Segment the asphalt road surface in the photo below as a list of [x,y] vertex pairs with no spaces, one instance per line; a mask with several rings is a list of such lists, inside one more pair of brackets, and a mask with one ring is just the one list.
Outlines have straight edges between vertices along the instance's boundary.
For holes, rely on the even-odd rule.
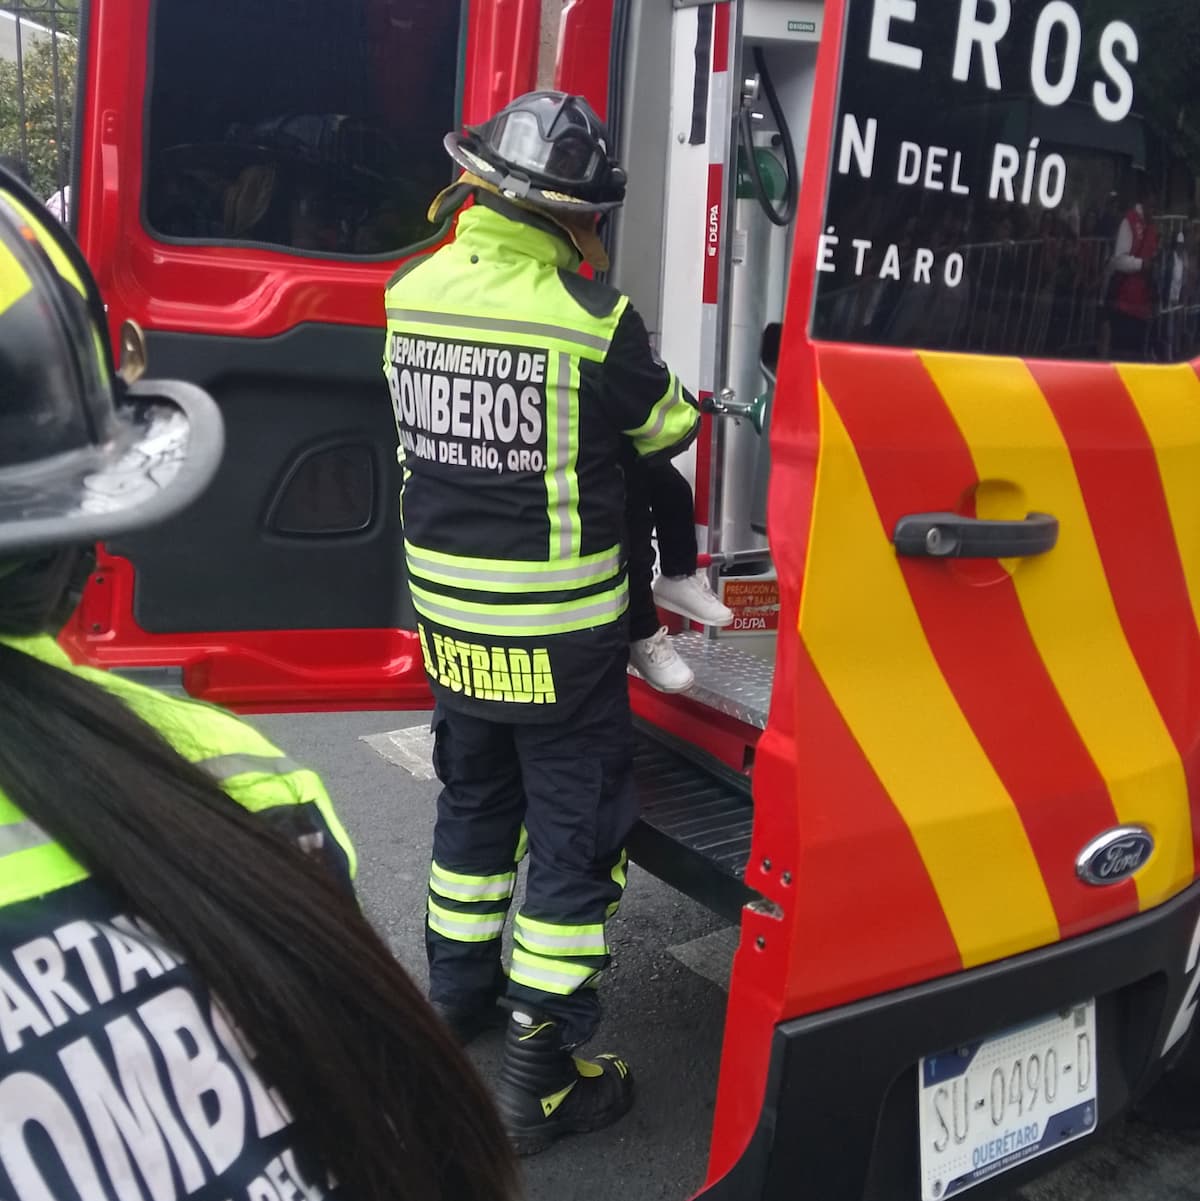
[[[638,1079],[638,1104],[633,1114],[607,1132],[570,1140],[525,1163],[526,1201],[685,1201],[703,1182],[724,1016],[724,990],[735,934],[722,921],[634,867],[612,937],[618,952],[605,984],[606,1020],[592,1050],[617,1049],[631,1061]],[[425,969],[422,934],[426,876],[437,784],[429,777],[422,729],[426,714],[363,714],[259,717],[254,720],[292,756],[321,772],[357,845],[360,858],[359,886],[368,911],[404,965],[423,982]],[[1075,1162],[1013,1196],[1009,1201],[1198,1201],[1200,1197],[1200,1135],[1167,1135],[1134,1122]],[[500,1036],[490,1034],[473,1046],[471,1054],[486,1077],[496,1071]],[[409,727],[410,736],[365,743],[361,738]]]

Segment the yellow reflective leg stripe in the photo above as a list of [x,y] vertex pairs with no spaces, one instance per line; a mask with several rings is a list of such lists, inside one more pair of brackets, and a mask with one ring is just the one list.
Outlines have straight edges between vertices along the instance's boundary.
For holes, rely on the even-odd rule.
[[568,560],[580,553],[581,533],[578,506],[578,481],[576,471],[578,452],[578,368],[570,354],[560,352],[555,358],[554,377],[547,390],[547,461],[545,473],[549,527],[548,557],[552,560]]
[[[980,479],[1009,479],[1013,438],[1038,451],[1023,458],[1021,480],[1040,508],[1057,516],[1062,532],[1052,557],[1025,560],[1012,578],[1030,633],[1069,715],[1106,782],[1119,820],[1144,824],[1153,830],[1159,851],[1134,878],[1142,909],[1170,898],[1192,877],[1192,850],[1187,786],[1179,756],[1124,634],[1067,445],[1050,408],[1024,362],[995,358],[987,363],[987,388],[980,389],[979,365],[962,358],[922,357],[969,445]],[[1196,398],[1179,394],[1171,399],[1184,408]],[[1153,387],[1169,387],[1165,376],[1156,372]],[[1080,646],[1080,629],[1088,631],[1087,646]]]
[[482,942],[499,938],[502,933],[506,916],[505,912],[479,914],[465,913],[444,908],[436,903],[431,897],[428,901],[428,921],[430,929],[448,939],[460,942]]
[[627,884],[627,872],[628,856],[626,851],[622,850],[619,857],[610,874],[613,881],[619,889],[624,890]]
[[515,883],[515,871],[487,876],[476,876],[448,871],[435,862],[431,864],[430,881],[431,890],[448,899],[468,902],[506,900],[511,897]]
[[513,982],[534,989],[558,995],[569,995],[586,985],[591,978],[597,974],[597,968],[567,960],[551,959],[528,952],[519,946],[514,946],[509,978]]
[[551,923],[535,920],[519,914],[514,922],[514,937],[522,947],[533,953],[551,957],[594,956],[608,955],[604,924],[590,924],[584,925]]
[[524,859],[528,851],[529,840],[526,826],[522,824],[514,857],[514,862],[519,863]]
[[[911,832],[967,967],[1058,940],[1059,926],[1044,880],[1015,806],[959,706],[934,657],[851,440],[825,388],[819,388],[822,443],[801,620],[805,644],[838,709]],[[963,832],[969,830],[971,845],[987,849],[988,854],[963,854]],[[930,753],[929,730],[937,730],[937,753]],[[907,700],[897,704],[898,689]]]
[[[628,857],[626,851],[622,850],[621,854],[611,873],[612,880],[623,893],[627,883],[627,869]],[[606,911],[606,918],[612,918],[618,910],[620,905],[620,897],[608,905]]]
[[502,636],[523,635],[550,635],[609,624],[619,619],[628,606],[628,583],[624,578],[614,589],[559,604],[489,604],[465,601],[455,597],[436,595],[412,583],[410,591],[416,611],[431,621],[461,631]]

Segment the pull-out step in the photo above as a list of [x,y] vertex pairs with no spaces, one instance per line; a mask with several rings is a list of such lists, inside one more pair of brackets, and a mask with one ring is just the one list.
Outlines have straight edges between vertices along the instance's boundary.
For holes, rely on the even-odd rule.
[[672,637],[674,648],[694,672],[695,682],[687,694],[689,700],[727,715],[757,730],[765,729],[769,712],[774,674],[774,639],[771,635],[739,636],[737,640],[711,640],[700,630],[690,630]]
[[757,895],[743,883],[750,852],[753,815],[749,779],[640,722],[635,738],[634,769],[642,816],[629,841],[629,856],[646,870],[733,922],[738,920],[741,909]]

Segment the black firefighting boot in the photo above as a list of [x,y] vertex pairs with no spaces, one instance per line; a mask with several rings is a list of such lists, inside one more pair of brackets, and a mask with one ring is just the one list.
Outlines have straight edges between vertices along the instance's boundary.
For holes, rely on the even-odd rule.
[[633,1103],[633,1077],[627,1064],[615,1055],[603,1054],[588,1058],[575,1057],[562,1044],[559,1028],[554,1021],[515,1009],[508,1024],[504,1056],[497,1091],[497,1103],[517,1155],[524,1156],[540,1153],[565,1134],[595,1132],[619,1120]]

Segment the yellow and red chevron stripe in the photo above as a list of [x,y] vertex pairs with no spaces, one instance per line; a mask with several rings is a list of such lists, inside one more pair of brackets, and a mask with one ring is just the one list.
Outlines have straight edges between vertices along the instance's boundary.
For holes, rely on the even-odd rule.
[[[801,764],[821,766],[803,785],[811,870],[820,872],[841,946],[816,944],[814,972],[834,997],[864,967],[883,984],[981,964],[1086,931],[1161,903],[1192,882],[1196,868],[1197,731],[1200,727],[1200,484],[1200,381],[1190,367],[1120,368],[822,345],[817,352],[821,441],[799,624],[803,650],[797,728]],[[889,539],[897,520],[907,513],[950,510],[993,517],[1047,511],[1060,518],[1059,546],[1048,555],[988,567],[897,557]],[[1136,881],[1096,890],[1077,880],[1074,859],[1090,838],[1123,821],[1151,828],[1158,850]],[[861,896],[844,893],[852,856]]]

